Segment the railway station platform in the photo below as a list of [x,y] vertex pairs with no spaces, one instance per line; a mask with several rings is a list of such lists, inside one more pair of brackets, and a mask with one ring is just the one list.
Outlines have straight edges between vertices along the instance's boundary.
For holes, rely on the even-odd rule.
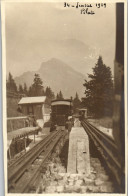
[[80,121],[77,119],[75,119],[74,126],[71,131],[69,137],[69,144],[68,161],[67,172],[70,173],[81,173],[89,175],[90,173],[90,160],[89,145],[89,141],[88,136],[85,131],[83,127],[81,125]]

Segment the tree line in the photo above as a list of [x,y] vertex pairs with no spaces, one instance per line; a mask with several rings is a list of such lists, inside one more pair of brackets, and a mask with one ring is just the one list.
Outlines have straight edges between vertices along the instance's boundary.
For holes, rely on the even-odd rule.
[[[6,81],[6,83],[7,91],[16,93],[21,95],[30,97],[39,96],[46,96],[46,102],[49,106],[51,102],[51,100],[56,99],[62,99],[60,100],[64,99],[64,97],[62,92],[60,89],[59,94],[58,92],[55,97],[55,94],[51,88],[52,87],[46,86],[48,87],[44,88],[42,79],[41,79],[39,74],[35,74],[34,77],[33,82],[30,86],[29,89],[26,84],[25,82],[24,85],[20,84],[19,84],[18,88],[14,80],[12,75],[13,74],[9,73],[8,78]],[[80,101],[78,97],[78,95],[76,92],[76,96],[73,100],[75,106],[77,107],[78,105],[77,103],[81,102]]]
[[[112,116],[113,108],[113,101],[114,93],[112,75],[111,69],[103,63],[103,59],[100,55],[99,57],[96,64],[92,69],[92,74],[88,74],[88,82],[86,79],[83,85],[85,88],[84,97],[80,99],[77,92],[76,93],[73,99],[73,97],[70,98],[73,100],[73,106],[74,112],[75,112],[77,108],[83,108],[81,107],[87,108],[88,112],[88,114],[94,116],[92,117],[99,118],[105,116]],[[46,103],[50,104],[52,99],[65,99],[61,90],[57,93],[56,97],[52,89],[48,86],[44,90],[43,82],[39,74],[35,74],[34,77],[33,82],[28,89],[28,87],[27,86],[25,82],[23,86],[20,84],[18,88],[15,82],[11,73],[10,72],[7,81],[6,80],[7,91],[10,91],[32,97],[33,96],[46,96]]]

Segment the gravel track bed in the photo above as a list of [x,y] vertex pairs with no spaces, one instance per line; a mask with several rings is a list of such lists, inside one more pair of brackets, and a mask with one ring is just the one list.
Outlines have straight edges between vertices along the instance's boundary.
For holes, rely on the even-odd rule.
[[85,174],[72,174],[66,173],[67,164],[68,152],[68,144],[69,146],[68,140],[67,140],[61,151],[61,155],[55,156],[55,154],[53,154],[47,165],[47,169],[45,174],[42,173],[39,185],[37,191],[37,193],[113,193],[114,191],[114,185],[106,172],[99,159],[100,158],[95,157],[91,157],[90,160],[91,168],[91,172],[89,176]]

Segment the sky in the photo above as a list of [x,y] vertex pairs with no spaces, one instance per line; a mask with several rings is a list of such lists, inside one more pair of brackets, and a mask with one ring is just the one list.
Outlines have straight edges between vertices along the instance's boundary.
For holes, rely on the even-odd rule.
[[[80,14],[80,9],[64,7],[64,3],[50,3],[42,2],[38,3],[36,2],[24,3],[6,3],[5,10],[5,20],[6,42],[6,58],[7,74],[10,70],[13,76],[18,76],[26,71],[39,69],[41,63],[46,61],[52,58],[59,58],[64,61],[78,71],[86,75],[87,71],[84,67],[83,69],[84,64],[89,62],[88,69],[94,68],[94,63],[98,57],[98,55],[102,55],[104,63],[112,68],[112,72],[113,70],[115,54],[115,4],[109,3],[106,6],[106,8],[96,8],[94,3],[92,8],[95,12],[95,15]],[[93,64],[89,63],[93,61]]]

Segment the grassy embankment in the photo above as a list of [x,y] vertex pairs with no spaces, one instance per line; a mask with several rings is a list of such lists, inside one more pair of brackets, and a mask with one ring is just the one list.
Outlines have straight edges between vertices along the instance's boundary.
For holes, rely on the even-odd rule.
[[89,121],[94,123],[98,126],[101,126],[107,128],[113,128],[113,121],[112,117],[103,117],[105,118],[97,119],[90,119]]

